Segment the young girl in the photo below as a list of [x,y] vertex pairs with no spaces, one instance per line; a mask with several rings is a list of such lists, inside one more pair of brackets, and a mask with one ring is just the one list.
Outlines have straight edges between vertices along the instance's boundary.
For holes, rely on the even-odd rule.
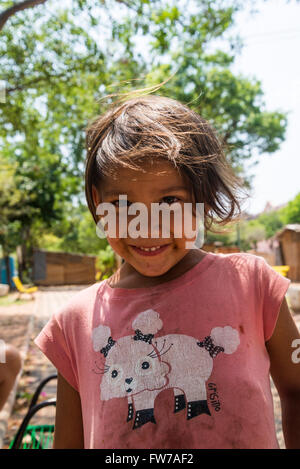
[[[77,293],[63,309],[55,313],[36,339],[36,343],[58,369],[57,407],[54,448],[181,449],[208,448],[278,448],[275,429],[269,371],[280,394],[284,435],[287,448],[300,448],[300,364],[294,363],[292,342],[300,336],[288,308],[285,297],[290,281],[274,271],[263,258],[247,253],[216,254],[202,250],[195,243],[193,248],[187,247],[190,235],[175,236],[177,226],[171,211],[170,230],[167,236],[162,233],[163,221],[158,223],[158,236],[154,237],[149,229],[147,236],[128,230],[135,214],[132,203],[143,204],[149,215],[153,204],[170,207],[204,203],[204,226],[206,230],[215,222],[229,222],[240,207],[237,194],[242,184],[226,161],[220,142],[207,122],[186,106],[174,100],[156,95],[148,95],[128,100],[112,108],[93,122],[87,129],[86,193],[88,206],[97,224],[104,214],[96,209],[103,202],[116,210],[116,237],[110,231],[107,240],[124,262],[114,275]],[[127,231],[125,236],[118,216],[127,212]],[[120,205],[120,195],[127,197],[127,203]]]

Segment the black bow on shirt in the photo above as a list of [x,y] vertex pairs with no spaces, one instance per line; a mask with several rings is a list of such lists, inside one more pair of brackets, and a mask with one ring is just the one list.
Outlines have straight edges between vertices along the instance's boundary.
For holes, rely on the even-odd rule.
[[150,345],[154,336],[154,334],[150,334],[144,335],[139,329],[135,330],[135,336],[132,338],[135,340],[141,340],[149,343]]
[[197,345],[200,347],[204,347],[209,353],[212,358],[215,358],[220,352],[224,352],[224,348],[220,346],[215,346],[211,337],[210,336],[206,336],[203,342],[197,342]]
[[99,352],[104,354],[104,357],[106,357],[108,353],[111,348],[115,343],[116,341],[113,340],[112,337],[109,337],[108,342],[108,344],[100,350],[101,351]]

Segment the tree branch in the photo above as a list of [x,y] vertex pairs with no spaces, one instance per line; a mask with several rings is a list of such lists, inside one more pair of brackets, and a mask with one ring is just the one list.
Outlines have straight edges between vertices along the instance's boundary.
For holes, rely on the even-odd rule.
[[65,72],[55,75],[48,74],[47,76],[40,76],[33,79],[29,81],[16,86],[11,88],[6,88],[6,94],[9,94],[16,91],[22,91],[27,88],[30,88],[33,84],[38,83],[43,81],[47,81],[51,78],[57,79],[58,78],[62,78],[66,76]]
[[5,10],[1,13],[0,14],[0,31],[2,30],[5,24],[9,18],[18,12],[44,3],[48,0],[26,0],[20,3],[16,3],[11,7]]

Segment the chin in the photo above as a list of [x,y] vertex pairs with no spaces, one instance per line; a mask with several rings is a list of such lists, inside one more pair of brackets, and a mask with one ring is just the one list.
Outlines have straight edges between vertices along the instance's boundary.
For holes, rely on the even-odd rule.
[[141,269],[136,266],[134,266],[134,267],[138,273],[144,276],[151,277],[155,277],[163,274],[165,272],[155,271],[156,272],[149,270],[151,269]]
[[148,273],[150,272],[145,273],[139,272],[143,275],[147,277],[157,277],[161,276],[167,272],[168,271],[161,271],[163,272]]
[[155,269],[155,270],[150,267],[148,269],[142,268],[138,268],[138,266],[134,266],[134,267],[141,275],[149,277],[156,277],[161,276],[165,274],[170,270],[172,266],[166,268],[166,266],[164,266],[164,268],[159,269],[161,270]]

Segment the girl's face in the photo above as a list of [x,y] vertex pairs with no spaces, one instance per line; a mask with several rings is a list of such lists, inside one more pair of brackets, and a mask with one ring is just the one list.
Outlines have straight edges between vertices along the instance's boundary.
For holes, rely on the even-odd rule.
[[[139,210],[133,215],[128,215],[128,210],[131,204],[137,202],[142,203],[147,209],[148,232],[147,237],[138,236],[137,238],[131,236],[131,229],[127,229],[127,238],[119,237],[114,238],[107,235],[107,239],[113,250],[118,254],[139,273],[145,276],[153,277],[162,275],[168,271],[182,259],[190,250],[186,248],[186,242],[194,242],[197,236],[191,237],[191,232],[186,239],[183,220],[184,208],[183,203],[195,203],[192,186],[187,177],[183,175],[169,162],[165,160],[150,161],[149,163],[141,163],[139,171],[120,167],[113,177],[105,178],[101,183],[100,194],[93,185],[93,198],[96,208],[99,203],[108,202],[114,205],[116,209],[116,235],[120,236],[118,216],[120,211],[127,211],[127,228],[131,220],[136,219],[139,214]],[[159,223],[156,227],[156,237],[151,238],[151,203],[159,204],[165,202],[170,208],[170,223],[163,221],[162,215],[159,216]],[[182,237],[175,237],[174,232],[174,213],[171,206],[176,202],[180,203],[182,211]],[[127,208],[119,208],[119,195],[127,195]],[[140,248],[148,248],[160,246],[157,251],[151,251],[152,255]],[[193,214],[191,229],[196,231],[196,218]],[[169,231],[166,238],[162,230],[163,222]],[[137,225],[136,230],[140,232],[141,226]],[[178,225],[178,218],[176,224]]]

